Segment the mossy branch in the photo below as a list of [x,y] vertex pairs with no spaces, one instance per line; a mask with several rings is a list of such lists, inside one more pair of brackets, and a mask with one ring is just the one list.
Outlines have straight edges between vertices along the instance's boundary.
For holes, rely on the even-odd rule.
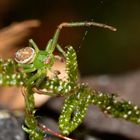
[[6,60],[0,59],[0,86],[20,86],[24,85],[25,74],[24,74],[20,72],[19,72],[17,63],[15,61],[11,59]]
[[140,125],[140,108],[137,106],[133,104],[132,105],[130,101],[126,101],[124,100],[120,101],[116,99],[118,97],[114,94],[104,93],[92,90],[85,85],[83,84],[78,86],[76,92],[72,95],[66,98],[66,99],[63,106],[59,120],[59,126],[61,130],[64,135],[69,135],[69,133],[76,129],[82,122],[86,114],[87,109],[89,105],[93,104],[98,106],[101,110],[102,112],[107,114],[111,116],[116,118],[120,118],[134,123]]

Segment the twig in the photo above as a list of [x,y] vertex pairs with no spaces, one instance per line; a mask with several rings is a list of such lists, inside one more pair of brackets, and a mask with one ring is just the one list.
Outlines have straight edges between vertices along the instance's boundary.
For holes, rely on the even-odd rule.
[[61,138],[65,140],[75,140],[77,139],[72,139],[62,135],[56,132],[55,132],[52,130],[48,128],[44,125],[43,124],[39,124],[39,126],[43,131],[48,132],[57,137]]

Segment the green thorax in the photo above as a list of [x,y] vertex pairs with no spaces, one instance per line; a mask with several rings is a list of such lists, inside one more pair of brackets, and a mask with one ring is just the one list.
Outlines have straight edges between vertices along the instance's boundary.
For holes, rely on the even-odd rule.
[[35,68],[39,69],[45,67],[51,67],[54,63],[54,58],[53,54],[49,54],[48,52],[44,51],[39,51],[36,55],[33,63],[34,63]]

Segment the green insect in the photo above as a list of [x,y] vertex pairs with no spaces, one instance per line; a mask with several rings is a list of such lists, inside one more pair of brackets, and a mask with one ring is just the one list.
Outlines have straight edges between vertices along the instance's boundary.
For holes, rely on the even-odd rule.
[[25,73],[29,73],[36,72],[32,77],[27,80],[26,84],[27,86],[31,86],[35,83],[38,83],[38,86],[44,78],[48,70],[50,70],[54,63],[56,58],[57,58],[53,53],[56,47],[60,53],[66,58],[66,54],[65,52],[57,42],[58,42],[58,38],[61,30],[63,27],[73,27],[88,26],[86,27],[92,26],[96,26],[100,27],[107,28],[113,31],[117,31],[116,30],[114,27],[99,23],[91,22],[78,22],[66,23],[64,22],[59,25],[52,39],[50,39],[47,45],[45,50],[39,50],[37,46],[33,40],[29,40],[29,47],[26,47],[19,50],[15,53],[15,59],[19,66],[22,67]]
[[[26,84],[29,85],[30,85],[37,79],[46,75],[47,70],[51,69],[51,68],[53,65],[56,57],[53,54],[52,46],[51,48],[50,46],[53,40],[50,40],[47,46],[45,51],[39,50],[39,49],[35,43],[31,38],[29,41],[29,47],[26,47],[19,50],[15,53],[15,61],[19,63],[18,65],[23,68],[25,73],[30,73],[36,71],[38,72],[28,80]],[[57,48],[61,47],[57,45]],[[63,54],[65,53],[63,52],[59,49]]]

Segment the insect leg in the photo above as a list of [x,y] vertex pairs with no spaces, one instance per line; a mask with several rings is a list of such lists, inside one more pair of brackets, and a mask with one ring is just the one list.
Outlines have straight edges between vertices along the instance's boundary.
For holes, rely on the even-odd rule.
[[60,24],[55,32],[53,37],[52,40],[50,52],[52,53],[57,45],[58,39],[62,28],[65,27],[86,27],[95,26],[110,29],[108,30],[116,31],[116,28],[113,27],[105,24],[93,22],[89,22],[85,21],[86,22],[65,22]]
[[35,68],[34,68],[33,64],[18,64],[19,69],[21,66],[23,68],[25,73],[29,73],[35,71],[37,69]]
[[19,62],[18,67],[23,67],[21,68],[27,69],[25,68],[29,69],[33,68],[33,64],[20,64]]
[[45,71],[38,70],[36,74],[34,74],[31,78],[27,80],[26,85],[28,86],[32,85],[34,81],[38,79],[44,72]]
[[58,44],[57,43],[56,49],[57,47],[58,51],[62,53],[65,58],[66,56],[66,54],[62,47]]
[[46,50],[48,53],[51,48],[52,40],[53,39],[50,39],[47,44],[46,47],[45,51]]
[[[52,53],[53,52],[52,48],[52,44],[53,40],[51,39],[50,39],[47,44],[46,49],[46,51]],[[66,53],[65,55],[65,52],[62,47],[58,44],[57,43],[56,47],[61,54],[62,52],[62,54],[65,58]]]
[[34,48],[36,52],[39,52],[39,49],[36,44],[32,39],[29,39],[29,46]]
[[29,69],[24,69],[24,72],[28,73],[33,72],[37,69],[35,68],[27,68]]
[[44,74],[40,75],[40,77],[36,80],[35,85],[37,87],[37,89],[40,85],[44,80],[46,76],[46,73],[42,73]]

